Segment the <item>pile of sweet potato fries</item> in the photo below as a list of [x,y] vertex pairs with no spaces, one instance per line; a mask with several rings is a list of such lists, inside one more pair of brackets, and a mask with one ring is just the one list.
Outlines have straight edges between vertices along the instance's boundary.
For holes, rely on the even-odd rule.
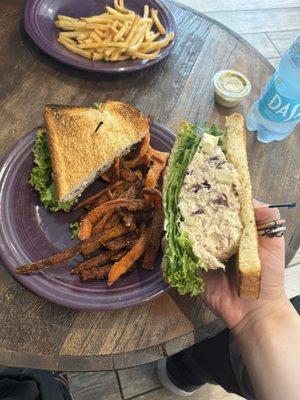
[[161,189],[162,185],[162,174],[167,162],[169,153],[157,151],[150,146],[150,133],[148,133],[136,149],[132,150],[130,154],[124,158],[115,160],[110,169],[100,176],[108,184],[104,189],[77,204],[74,209],[81,209],[83,213],[80,218],[80,225],[78,231],[79,243],[52,256],[17,268],[17,272],[21,274],[29,274],[64,263],[78,254],[84,255],[85,260],[72,267],[70,274],[78,274],[81,281],[99,280],[108,277],[108,285],[112,285],[124,274],[133,269],[139,264],[145,269],[153,269],[160,246],[164,218]]

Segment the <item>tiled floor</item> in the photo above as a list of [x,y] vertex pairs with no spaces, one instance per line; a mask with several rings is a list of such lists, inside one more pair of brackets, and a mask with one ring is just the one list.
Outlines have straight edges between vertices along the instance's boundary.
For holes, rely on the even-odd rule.
[[[200,0],[179,0],[177,1],[206,14],[210,17],[217,20],[237,32],[263,55],[276,67],[283,53],[300,30],[300,0]],[[178,399],[162,388],[156,374],[156,362],[116,372],[80,373],[73,373],[69,375],[74,400],[115,400],[124,399],[153,400],[174,400]],[[226,393],[221,387],[206,384],[189,399],[194,400],[237,400],[241,397]],[[289,268],[286,282],[290,297],[300,293],[300,281],[299,277],[300,259],[300,251],[291,263],[295,267]],[[298,280],[293,277],[297,272]]]

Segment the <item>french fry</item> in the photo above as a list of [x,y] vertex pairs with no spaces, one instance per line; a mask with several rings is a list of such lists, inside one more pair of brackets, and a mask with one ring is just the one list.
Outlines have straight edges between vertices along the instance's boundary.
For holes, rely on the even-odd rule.
[[118,10],[113,8],[109,6],[106,6],[106,10],[110,15],[111,13],[111,17],[120,21],[132,20],[134,18],[134,14],[132,14],[129,10],[125,10],[125,8],[119,7],[122,11],[118,11]]
[[76,18],[71,17],[63,15],[57,15],[57,19],[60,20],[65,21],[80,22],[80,20]]
[[141,51],[147,52],[149,51],[153,51],[161,49],[163,47],[167,46],[174,37],[174,33],[167,35],[165,39],[158,41],[150,43],[148,42],[144,42],[140,47]]
[[64,37],[73,38],[79,39],[77,38],[80,36],[80,32],[74,31],[64,31],[59,33],[59,37],[66,38]]
[[110,61],[118,61],[122,55],[122,54],[125,50],[126,49],[122,49],[118,48],[116,49],[112,52],[110,57]]
[[136,32],[138,28],[139,24],[139,20],[136,16],[131,26],[126,35],[126,38],[125,43],[128,44],[130,43]]
[[109,15],[103,14],[101,15],[100,15],[89,17],[82,17],[81,20],[82,21],[89,23],[96,23],[105,24],[109,24],[113,21],[112,20]]
[[89,32],[78,32],[79,34],[77,38],[78,41],[82,41],[88,39],[91,32],[92,31],[87,31]]
[[71,44],[66,41],[67,38],[58,38],[58,42],[60,43],[68,49],[72,51],[72,52],[80,55],[88,59],[91,59],[92,56],[90,52],[80,49]]
[[109,273],[108,278],[108,285],[110,286],[118,280],[121,275],[125,274],[138,259],[142,256],[146,249],[149,237],[149,232],[147,228],[143,226],[141,233],[141,235],[137,242],[129,252],[122,258],[113,265]]
[[[92,32],[90,35],[90,36],[94,41],[99,43],[99,42],[101,43],[102,41],[99,35],[97,34],[95,33],[97,32]],[[99,30],[98,32],[100,32]]]
[[101,41],[103,39],[106,38],[106,33],[98,30],[96,29],[94,32],[95,36],[96,34]]
[[[106,6],[106,12],[89,17],[75,18],[63,15],[58,15],[54,25],[65,31],[59,33],[59,42],[69,50],[86,58],[96,61],[104,60],[113,62],[139,59],[146,61],[155,59],[162,48],[168,45],[175,36],[172,32],[160,41],[156,41],[160,35],[165,33],[165,30],[159,19],[157,10],[153,9],[149,10],[149,6],[145,5],[142,17],[138,15],[133,11],[125,8],[123,0],[113,0],[114,7]],[[158,33],[152,31],[153,24],[157,27]],[[62,40],[68,38],[76,40],[72,42]]]
[[123,2],[123,6],[121,6],[121,2],[119,5],[117,0],[114,0],[114,6],[115,10],[116,10],[121,13],[128,14],[133,14],[134,12],[125,8]]
[[125,43],[121,42],[115,42],[105,41],[101,41],[103,42],[96,43],[80,44],[79,47],[81,49],[97,48],[102,47],[107,48],[105,47],[113,48],[111,47],[118,48],[125,48],[127,47]]
[[151,31],[148,32],[147,31],[145,36],[146,42],[143,43],[145,44],[152,43],[154,41],[160,36],[160,33],[159,32],[155,33]]
[[158,51],[157,51],[153,53],[144,53],[136,51],[132,51],[128,50],[127,52],[133,57],[144,60],[152,60],[156,59],[158,55]]
[[113,40],[114,42],[118,42],[123,36],[127,32],[130,25],[129,21],[125,21],[121,28],[118,32],[114,37]]
[[80,29],[83,30],[96,30],[105,31],[103,32],[110,30],[110,25],[108,24],[104,24],[93,22],[95,23],[86,23],[86,26],[84,26]]
[[121,55],[119,56],[117,61],[125,61],[130,59],[130,56],[128,55]]
[[152,8],[151,11],[151,16],[153,21],[157,28],[160,33],[160,34],[164,35],[165,33],[165,29],[161,23],[158,17],[158,11]]
[[118,14],[111,14],[111,18],[114,20],[123,21],[121,22],[128,21],[133,21],[135,17],[135,15],[130,13],[131,14],[123,14],[118,12]]
[[148,18],[149,14],[149,6],[147,5],[145,5],[144,8],[143,18]]

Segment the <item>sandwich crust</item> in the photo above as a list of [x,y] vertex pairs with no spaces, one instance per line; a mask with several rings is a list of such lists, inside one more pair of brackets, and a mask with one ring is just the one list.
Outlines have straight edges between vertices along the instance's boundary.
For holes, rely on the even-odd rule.
[[110,101],[100,104],[99,110],[91,108],[56,105],[46,105],[44,113],[48,141],[58,201],[67,201],[80,195],[89,184],[98,176],[109,168],[115,159],[127,154],[132,146],[141,140],[149,130],[149,125],[145,116],[138,110],[130,105],[119,102]]
[[258,250],[258,238],[253,205],[253,200],[252,189],[246,151],[246,136],[244,128],[244,118],[239,114],[236,113],[226,118],[227,146],[227,158],[235,167],[238,172],[241,184],[239,196],[241,205],[241,217],[244,226],[240,242],[237,260],[239,294],[258,298],[260,290],[261,265]]

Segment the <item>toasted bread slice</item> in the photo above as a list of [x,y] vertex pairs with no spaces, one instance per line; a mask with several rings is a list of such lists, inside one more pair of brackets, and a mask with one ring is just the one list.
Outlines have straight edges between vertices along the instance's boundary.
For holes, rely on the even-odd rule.
[[239,114],[236,113],[226,118],[227,146],[227,158],[235,167],[239,175],[241,186],[240,192],[241,214],[242,221],[244,226],[239,248],[237,259],[237,265],[239,276],[239,294],[259,298],[260,287],[261,265],[258,252],[258,239],[253,206],[253,202],[252,189],[246,151],[246,137],[244,127],[244,118]]
[[132,146],[141,140],[149,130],[149,125],[145,116],[134,107],[118,102],[111,101],[100,104],[99,110],[91,108],[61,106],[57,105],[46,105],[44,114],[55,184],[58,201],[66,201],[74,198],[81,194],[86,187],[98,176],[109,168],[115,159],[127,154]]

